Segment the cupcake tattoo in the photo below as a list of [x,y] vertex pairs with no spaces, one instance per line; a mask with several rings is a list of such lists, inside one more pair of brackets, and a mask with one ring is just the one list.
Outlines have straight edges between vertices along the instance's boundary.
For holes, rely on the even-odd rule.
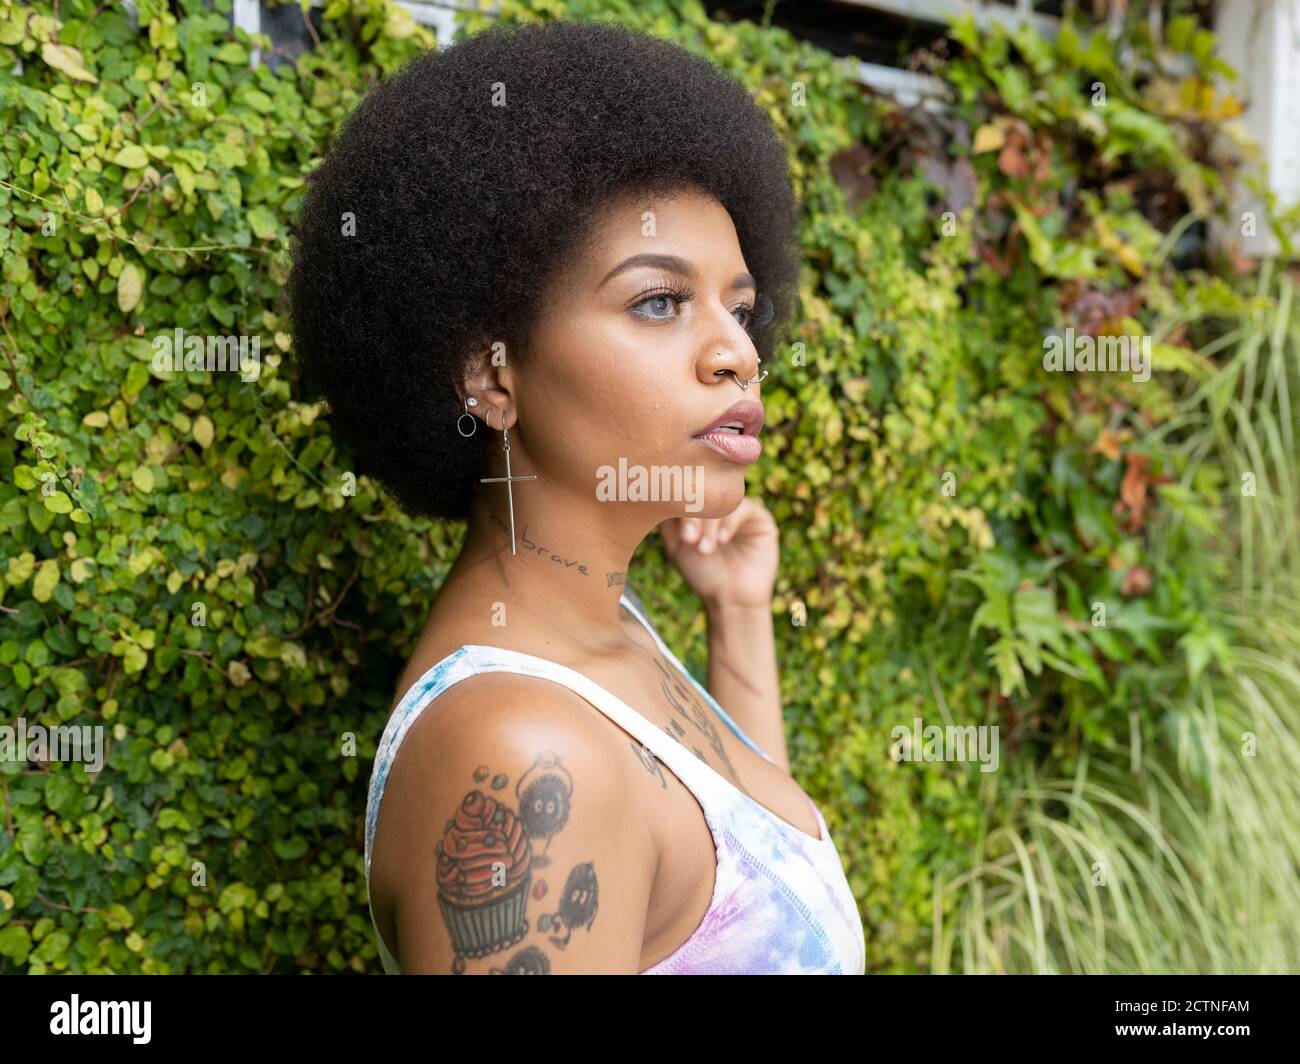
[[[533,853],[536,840],[549,841],[569,823],[573,786],[571,776],[552,751],[541,752],[513,788],[519,803],[517,811],[502,801],[510,778],[481,764],[472,774],[476,787],[466,794],[454,816],[447,821],[435,850],[437,861],[437,899],[454,950],[453,973],[464,974],[467,960],[481,958],[517,947],[503,967],[489,967],[489,974],[550,974],[550,961],[539,945],[520,945],[530,932],[527,905],[541,906],[549,890],[546,879],[533,873],[550,863],[545,855]],[[561,896],[546,905],[558,905],[558,912],[541,912],[536,922],[538,932],[550,933],[550,942],[563,950],[576,927],[590,928],[597,909],[597,885],[593,862],[584,862],[570,872]]]
[[447,822],[442,839],[436,847],[437,863],[438,901],[457,955],[457,965],[463,969],[464,958],[482,957],[514,945],[524,937],[529,927],[524,915],[530,879],[531,846],[523,825],[512,810],[476,789],[467,794],[453,818]]

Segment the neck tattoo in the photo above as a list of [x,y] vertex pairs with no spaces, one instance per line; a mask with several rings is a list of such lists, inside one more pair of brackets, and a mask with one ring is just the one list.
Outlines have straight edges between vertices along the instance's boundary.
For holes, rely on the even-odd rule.
[[[590,575],[585,564],[565,557],[550,548],[532,540],[528,534],[528,527],[525,523],[518,545],[526,552],[535,553],[540,557],[548,558],[554,563],[564,568],[579,573],[585,577]],[[505,521],[493,510],[489,515],[494,524],[508,534],[509,528]]]

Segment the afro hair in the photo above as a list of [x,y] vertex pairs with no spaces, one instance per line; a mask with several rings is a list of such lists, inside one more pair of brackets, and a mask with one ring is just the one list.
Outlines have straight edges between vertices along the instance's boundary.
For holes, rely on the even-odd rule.
[[313,174],[294,235],[289,299],[303,386],[327,400],[334,430],[351,451],[356,471],[376,478],[410,514],[453,519],[468,515],[485,436],[462,437],[456,430],[466,368],[498,339],[512,352],[525,351],[549,280],[584,245],[599,210],[617,195],[692,190],[712,197],[730,213],[748,269],[757,280],[760,314],[750,332],[760,356],[768,356],[797,296],[799,220],[783,146],[768,116],[741,84],[680,46],[609,23],[557,21],[522,25],[503,23],[440,50],[425,51],[362,100]]

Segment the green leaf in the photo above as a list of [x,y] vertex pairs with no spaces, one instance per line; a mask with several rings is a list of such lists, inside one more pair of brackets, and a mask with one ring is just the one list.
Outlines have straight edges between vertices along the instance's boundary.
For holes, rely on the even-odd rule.
[[26,962],[31,950],[32,942],[30,934],[26,926],[18,925],[9,925],[0,930],[0,954],[21,965]]
[[278,658],[281,652],[282,644],[280,639],[274,636],[267,635],[246,639],[244,646],[248,653],[254,657],[269,658]]
[[255,88],[245,93],[243,98],[246,103],[255,110],[263,114],[271,114],[275,109],[274,103],[268,95]]
[[49,601],[60,578],[60,573],[57,560],[49,559],[44,561],[38,566],[33,584],[33,598],[38,602],[44,603]]
[[240,43],[232,41],[224,44],[216,51],[215,58],[222,63],[235,66],[246,66],[249,61],[249,55],[245,47]]
[[128,674],[134,674],[143,671],[147,663],[147,651],[135,644],[128,644],[123,655],[124,671]]
[[78,49],[58,43],[45,42],[42,46],[41,55],[46,64],[73,79],[94,83],[98,81],[97,77],[84,66],[82,55]]
[[288,839],[278,839],[272,842],[272,849],[277,856],[284,860],[295,860],[303,856],[309,849],[308,840],[300,836],[294,836]]
[[143,280],[139,270],[133,263],[127,263],[118,275],[116,292],[118,307],[124,313],[129,313],[138,305],[143,289]]
[[199,415],[194,421],[192,427],[192,433],[195,440],[202,449],[206,450],[212,444],[214,437],[214,427],[212,421],[205,415]]
[[274,213],[265,207],[259,206],[251,209],[247,215],[248,222],[255,235],[260,239],[270,239],[279,231],[279,223]]
[[54,812],[67,816],[74,815],[79,808],[84,791],[66,772],[50,773],[46,781],[45,790],[46,803]]
[[146,494],[154,490],[154,479],[152,471],[147,465],[137,465],[132,472],[132,482],[137,491]]
[[112,158],[111,162],[128,169],[141,169],[148,165],[149,157],[142,146],[135,144],[128,144],[120,149]]

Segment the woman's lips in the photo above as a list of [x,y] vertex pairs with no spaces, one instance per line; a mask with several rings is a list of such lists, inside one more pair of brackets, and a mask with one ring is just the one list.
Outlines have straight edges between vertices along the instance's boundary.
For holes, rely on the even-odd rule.
[[761,403],[753,399],[743,399],[737,401],[722,414],[692,438],[701,441],[728,460],[742,464],[755,462],[761,453],[761,445],[757,437],[764,423],[764,411]]
[[761,452],[761,443],[757,436],[722,431],[699,435],[692,438],[707,445],[729,460],[743,464],[749,464],[757,460]]

